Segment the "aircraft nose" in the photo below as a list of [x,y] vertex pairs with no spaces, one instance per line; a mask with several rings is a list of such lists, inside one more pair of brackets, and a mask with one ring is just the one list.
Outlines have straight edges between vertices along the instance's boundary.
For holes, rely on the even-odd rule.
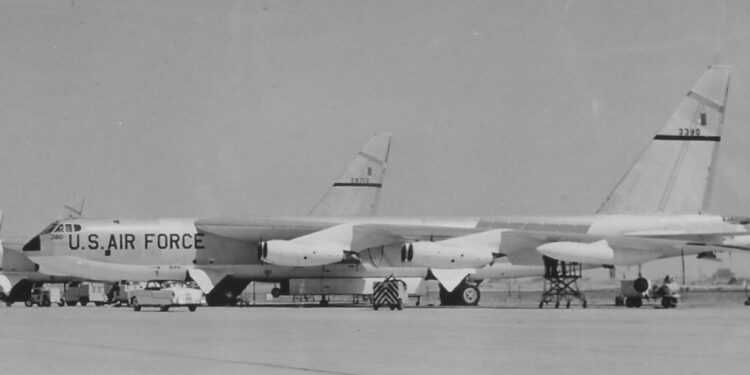
[[22,249],[24,251],[39,251],[41,250],[40,237],[41,236],[37,235],[24,245]]

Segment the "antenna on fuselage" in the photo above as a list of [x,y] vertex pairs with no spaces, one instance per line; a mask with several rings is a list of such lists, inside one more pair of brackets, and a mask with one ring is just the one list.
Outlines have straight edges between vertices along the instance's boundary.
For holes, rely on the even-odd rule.
[[67,217],[73,219],[80,218],[83,216],[83,212],[85,204],[85,197],[82,197],[82,198],[79,205],[78,204],[78,208],[72,207],[69,205],[64,205],[64,207],[67,211],[68,213]]

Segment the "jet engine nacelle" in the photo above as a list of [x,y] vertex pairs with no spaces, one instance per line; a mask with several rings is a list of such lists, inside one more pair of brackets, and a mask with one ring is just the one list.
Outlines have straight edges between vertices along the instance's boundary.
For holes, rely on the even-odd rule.
[[297,267],[322,266],[339,262],[343,260],[345,256],[345,249],[339,249],[336,245],[324,244],[317,244],[300,243],[292,241],[280,240],[272,240],[259,243],[259,259],[264,262],[280,266]]
[[461,248],[444,245],[438,242],[413,242],[403,244],[401,250],[401,258],[402,264],[412,266],[444,269],[457,268],[478,268],[490,264],[494,259],[494,255],[488,251],[476,250],[469,248]]

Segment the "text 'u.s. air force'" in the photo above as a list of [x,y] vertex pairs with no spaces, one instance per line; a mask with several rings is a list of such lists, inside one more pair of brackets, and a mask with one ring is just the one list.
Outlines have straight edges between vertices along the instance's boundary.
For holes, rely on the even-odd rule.
[[151,250],[155,249],[162,250],[181,250],[204,249],[203,237],[203,233],[145,233],[136,235],[131,233],[122,233],[105,235],[91,234],[82,238],[80,234],[71,234],[68,238],[68,245],[71,250],[131,250],[140,249]]

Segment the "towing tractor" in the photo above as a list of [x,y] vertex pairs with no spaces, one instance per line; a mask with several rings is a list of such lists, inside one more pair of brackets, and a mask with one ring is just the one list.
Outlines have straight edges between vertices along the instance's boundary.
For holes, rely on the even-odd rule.
[[664,279],[662,286],[653,285],[650,281],[642,277],[632,280],[623,280],[621,283],[621,294],[615,298],[615,306],[621,306],[640,308],[643,304],[644,299],[649,300],[656,300],[660,299],[660,305],[664,308],[675,308],[678,302],[680,287],[668,274]]

